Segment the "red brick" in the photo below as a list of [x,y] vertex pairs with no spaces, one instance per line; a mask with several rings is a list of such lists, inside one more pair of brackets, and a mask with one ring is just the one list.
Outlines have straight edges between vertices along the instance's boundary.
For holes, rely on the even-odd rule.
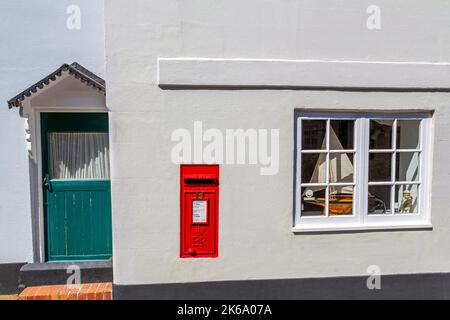
[[69,292],[71,291],[69,287],[67,286],[63,286],[59,292],[59,300],[68,300]]
[[106,283],[103,296],[103,300],[111,300],[112,298],[112,283],[108,282],[110,283]]
[[32,296],[31,295],[29,299],[34,300],[38,300],[37,297],[42,293],[40,293],[42,288],[40,287],[35,287],[35,289]]
[[100,284],[98,283],[92,283],[87,292],[87,300],[96,300],[96,294],[97,288],[98,288]]
[[59,300],[59,292],[62,290],[63,286],[57,285],[56,286],[52,286],[48,288],[51,301],[52,300]]
[[19,300],[27,300],[27,295],[30,290],[30,288],[26,288],[19,294],[18,299]]
[[82,284],[78,294],[78,300],[87,300],[87,294],[89,289],[91,285],[92,284]]
[[38,287],[36,292],[35,292],[33,296],[33,300],[50,300],[50,295],[48,287],[50,286],[40,286],[42,287]]
[[78,300],[78,295],[80,288],[76,287],[69,289],[70,290],[68,296],[68,300]]
[[34,300],[35,295],[39,292],[38,291],[39,287],[31,287],[28,289],[30,289],[27,293],[27,300]]
[[96,300],[103,300],[103,294],[105,290],[107,283],[100,283],[96,291]]
[[103,300],[112,300],[112,292],[110,291],[105,291],[103,295]]
[[92,283],[90,284],[83,284],[79,286],[70,287],[65,285],[43,286],[25,288],[19,296],[20,300],[112,300],[112,283]]
[[32,295],[33,292],[37,290],[36,289],[35,287],[26,287],[19,295],[19,300],[26,300],[31,299]]

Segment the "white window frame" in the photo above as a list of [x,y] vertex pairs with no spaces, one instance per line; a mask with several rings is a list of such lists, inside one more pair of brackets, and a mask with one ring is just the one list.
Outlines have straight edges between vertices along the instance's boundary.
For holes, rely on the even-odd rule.
[[[430,205],[432,158],[432,119],[431,114],[427,112],[407,113],[386,111],[382,113],[344,112],[296,112],[295,117],[296,134],[295,155],[295,212],[293,232],[312,232],[356,230],[391,229],[426,229],[432,227],[430,219]],[[354,170],[353,211],[352,215],[330,216],[301,216],[301,187],[306,185],[301,183],[301,162],[302,154],[308,153],[308,149],[302,151],[302,120],[327,120],[326,138],[329,139],[330,120],[354,120]],[[396,131],[397,120],[421,120],[419,136],[419,177],[416,183],[420,185],[418,192],[418,213],[394,213],[394,209],[391,204],[391,214],[369,214],[367,197],[369,183],[368,178],[370,123],[370,119],[394,119],[392,143],[392,149],[386,150],[377,150],[377,152],[386,152],[393,153],[392,158],[396,155]],[[395,180],[395,162],[392,162],[392,179]],[[391,192],[391,203],[394,203],[393,194]],[[326,149],[321,152],[330,152]],[[394,184],[402,184],[400,181]],[[345,185],[352,185],[346,182]]]

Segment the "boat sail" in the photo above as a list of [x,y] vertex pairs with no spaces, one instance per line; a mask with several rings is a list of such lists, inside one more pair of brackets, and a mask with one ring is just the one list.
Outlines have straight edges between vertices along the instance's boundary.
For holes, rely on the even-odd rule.
[[[350,185],[340,186],[329,185],[329,197],[328,205],[329,215],[347,215],[352,213],[353,203],[353,185],[352,187],[354,171],[353,163],[347,153],[343,152],[330,153],[329,160],[329,183],[347,183]],[[323,208],[323,215],[325,215],[326,199],[325,186],[320,186],[316,187],[307,187],[302,195],[304,203],[320,206]],[[327,167],[326,160],[327,154],[321,152],[317,161],[311,178],[310,183],[326,182],[326,173]],[[385,202],[376,196],[369,193],[368,196],[370,213],[385,213],[387,210]],[[330,127],[330,150],[344,150],[344,148],[332,127]],[[322,150],[326,148],[326,138],[323,139],[322,146]]]
[[[329,181],[332,183],[352,183],[354,171],[353,164],[347,153],[330,153],[329,164]],[[352,210],[353,196],[353,186],[329,186],[329,211],[330,215],[342,215],[351,214]],[[313,196],[316,194],[326,194],[324,186],[307,188],[302,196],[304,197],[304,202],[323,207],[325,212],[325,196]],[[309,183],[316,183],[320,181],[326,181],[327,167],[326,159],[327,154],[321,152],[317,161],[311,178]],[[330,150],[345,150],[340,142],[338,137],[332,127],[330,127]],[[326,149],[326,136],[322,143],[322,149]]]

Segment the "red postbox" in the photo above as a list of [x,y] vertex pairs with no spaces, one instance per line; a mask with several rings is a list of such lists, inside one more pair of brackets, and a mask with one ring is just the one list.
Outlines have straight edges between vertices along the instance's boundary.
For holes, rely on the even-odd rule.
[[181,214],[180,218],[181,224],[180,237],[180,256],[183,258],[212,258],[218,256],[218,217],[219,195],[219,165],[181,165],[180,173],[180,182],[181,186],[180,202]]

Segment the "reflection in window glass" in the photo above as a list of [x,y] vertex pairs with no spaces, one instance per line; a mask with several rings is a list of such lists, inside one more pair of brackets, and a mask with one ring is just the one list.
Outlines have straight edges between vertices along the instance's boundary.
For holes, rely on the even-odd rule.
[[326,149],[326,138],[325,140],[326,132],[326,120],[302,120],[302,149],[307,150],[317,150]]
[[392,120],[378,119],[376,120],[370,120],[370,149],[392,149],[392,129],[394,121]]
[[419,145],[420,121],[416,120],[397,120],[397,149],[418,149]]
[[320,216],[325,215],[325,194],[326,186],[320,187],[301,187],[301,216]]
[[302,154],[302,168],[301,166],[302,173],[301,178],[302,176],[301,183],[326,183],[326,156],[325,152],[320,154]]
[[397,185],[395,188],[395,213],[417,213],[418,204],[417,201],[418,189],[418,185]]
[[391,212],[390,208],[391,204],[391,186],[369,186],[368,203],[368,210],[370,214],[390,214]]
[[329,174],[330,183],[345,183],[343,182],[349,183],[353,182],[353,153],[331,153],[330,156]]
[[400,152],[396,154],[396,181],[418,181],[419,174],[418,170],[419,170],[419,152]]
[[354,120],[330,120],[330,150],[341,150],[343,149],[348,150],[352,150],[354,147]]
[[392,153],[369,153],[369,182],[387,181],[391,181],[391,165]]
[[329,216],[338,215],[351,215],[353,211],[353,186],[330,186],[329,205]]

